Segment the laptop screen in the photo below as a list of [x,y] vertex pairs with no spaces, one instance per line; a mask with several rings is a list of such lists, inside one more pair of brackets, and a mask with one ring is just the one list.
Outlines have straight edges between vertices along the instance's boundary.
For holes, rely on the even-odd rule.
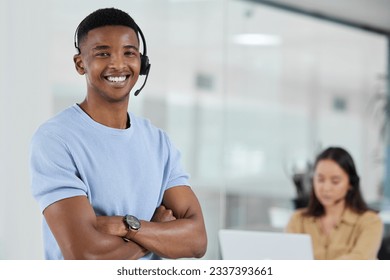
[[310,235],[306,234],[299,234],[276,232],[252,231],[239,230],[221,229],[219,232],[219,237],[222,259],[227,260],[313,260],[313,253],[311,239]]

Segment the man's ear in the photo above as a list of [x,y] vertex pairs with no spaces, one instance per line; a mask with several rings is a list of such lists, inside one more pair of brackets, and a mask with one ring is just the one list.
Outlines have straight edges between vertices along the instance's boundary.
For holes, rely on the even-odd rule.
[[85,73],[84,65],[82,61],[81,55],[79,54],[75,54],[73,58],[76,70],[80,75],[84,75]]

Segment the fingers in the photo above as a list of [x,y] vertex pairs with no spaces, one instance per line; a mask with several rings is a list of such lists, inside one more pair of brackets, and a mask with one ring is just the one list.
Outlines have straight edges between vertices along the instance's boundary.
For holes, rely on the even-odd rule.
[[174,215],[172,210],[171,209],[167,209],[163,204],[156,209],[151,221],[156,222],[166,222],[176,220],[176,218]]
[[166,209],[165,214],[166,217],[165,217],[167,221],[177,220],[175,219],[177,218],[173,215],[173,211],[170,209]]
[[157,211],[162,211],[166,210],[166,207],[163,205],[159,206],[156,210]]

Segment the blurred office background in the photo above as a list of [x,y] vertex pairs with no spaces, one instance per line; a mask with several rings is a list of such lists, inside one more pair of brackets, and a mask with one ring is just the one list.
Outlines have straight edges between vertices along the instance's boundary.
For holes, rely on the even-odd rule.
[[166,0],[89,1],[61,0],[0,0],[0,36],[1,40],[0,99],[0,259],[42,259],[43,255],[40,224],[42,217],[30,191],[30,177],[28,164],[29,142],[36,128],[50,116],[85,98],[85,80],[74,71],[72,58],[74,54],[73,37],[78,23],[91,12],[101,7],[118,7],[132,15],[145,34],[152,67],[147,85],[138,97],[131,96],[129,110],[151,119],[154,124],[166,130],[182,152],[184,166],[192,174],[191,183],[203,207],[209,239],[208,251],[204,259],[219,259],[218,229],[233,228],[281,231],[293,209],[297,193],[293,178],[300,174],[304,181],[309,166],[317,152],[330,145],[341,145],[352,153],[361,176],[363,193],[367,201],[386,214],[384,188],[386,177],[386,138],[381,132],[386,120],[385,107],[388,84],[388,38],[381,22],[390,26],[390,1],[337,0],[329,1]]

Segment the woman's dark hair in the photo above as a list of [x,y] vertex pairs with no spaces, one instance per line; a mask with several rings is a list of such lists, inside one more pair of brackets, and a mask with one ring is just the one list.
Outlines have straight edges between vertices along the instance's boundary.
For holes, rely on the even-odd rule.
[[[328,159],[333,161],[337,164],[347,173],[351,187],[347,193],[345,200],[346,206],[352,210],[358,213],[362,213],[368,210],[370,210],[364,200],[361,193],[360,188],[360,179],[357,173],[354,162],[352,157],[345,149],[338,147],[329,147],[319,154],[316,159],[314,166],[314,171],[320,161]],[[318,217],[324,215],[324,208],[320,202],[317,198],[314,192],[314,183],[312,177],[312,185],[308,208],[305,212],[305,215],[310,216],[314,216]]]

